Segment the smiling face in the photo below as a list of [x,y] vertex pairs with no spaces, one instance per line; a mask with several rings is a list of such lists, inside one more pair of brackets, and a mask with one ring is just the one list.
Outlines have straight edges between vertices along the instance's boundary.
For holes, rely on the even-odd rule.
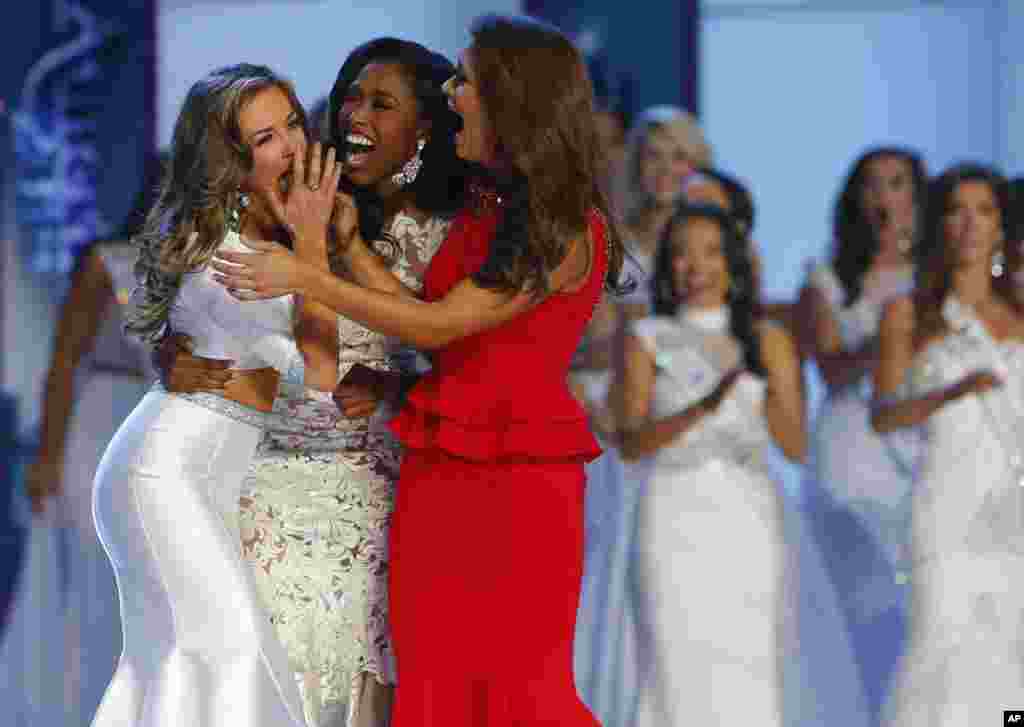
[[682,303],[697,308],[717,307],[726,303],[730,282],[730,278],[723,234],[720,225],[711,219],[695,217],[684,220],[675,226],[671,233],[673,283]]
[[495,147],[482,100],[479,94],[474,71],[471,49],[463,52],[455,75],[445,83],[443,89],[449,99],[450,108],[462,119],[462,130],[457,133],[455,139],[457,155],[464,160],[490,165],[495,162]]
[[294,107],[288,95],[278,86],[270,86],[256,93],[239,111],[238,124],[242,142],[251,150],[252,165],[240,188],[252,195],[255,206],[251,211],[269,213],[271,195],[279,195],[285,199],[292,183],[292,163],[295,156],[306,153],[307,140],[299,110]]
[[990,264],[992,256],[1002,242],[1002,221],[1001,210],[992,187],[984,181],[965,181],[958,185],[951,195],[942,219],[943,235],[946,242],[947,258],[953,266],[963,268]]
[[349,169],[346,176],[356,186],[373,188],[383,196],[387,196],[399,187],[391,179],[416,152],[418,140],[426,138],[429,130],[421,118],[419,103],[401,66],[392,62],[372,62],[367,64],[349,88],[338,113],[340,127],[348,129],[346,139],[349,149],[346,159]]

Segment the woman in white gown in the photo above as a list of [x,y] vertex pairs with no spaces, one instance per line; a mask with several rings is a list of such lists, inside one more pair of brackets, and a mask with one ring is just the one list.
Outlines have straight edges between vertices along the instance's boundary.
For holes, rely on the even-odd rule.
[[1014,302],[1011,278],[1003,272],[1002,253],[1009,214],[1005,179],[989,168],[967,165],[949,170],[936,180],[930,194],[921,282],[917,294],[891,302],[882,321],[873,423],[880,432],[897,432],[917,426],[925,438],[913,491],[910,587],[909,645],[886,715],[892,727],[961,727],[965,725],[1003,724],[1003,710],[1024,706],[1024,592],[1017,581],[1024,570],[1024,333],[1024,310]]
[[[416,375],[416,351],[339,315],[336,336],[339,343],[337,406],[331,396],[294,383],[282,383],[271,417],[243,485],[240,516],[243,551],[297,677],[311,727],[380,726],[388,724],[395,675],[387,605],[388,527],[401,451],[386,424],[396,410],[402,378]],[[347,138],[357,132],[374,140],[374,147],[343,177],[343,184],[354,184],[362,236],[410,290],[419,292],[427,265],[447,235],[453,213],[463,202],[465,164],[454,155],[454,135],[458,121],[440,87],[456,70],[449,61],[418,44],[393,38],[376,38],[355,49],[342,65],[328,104],[326,136],[337,149],[348,148]],[[175,391],[217,390],[212,361],[185,354],[168,341],[168,387]],[[335,265],[336,274],[347,277],[349,270]],[[363,377],[356,381],[346,375],[353,370]],[[384,109],[378,99],[384,93],[389,99]]]
[[[925,202],[926,180],[924,166],[917,154],[902,148],[883,147],[868,151],[856,161],[837,200],[834,216],[835,249],[831,263],[813,266],[797,307],[807,328],[806,341],[827,389],[827,397],[818,411],[811,437],[811,464],[803,495],[808,522],[818,540],[843,611],[851,645],[859,664],[858,685],[828,684],[830,655],[824,652],[811,675],[829,691],[854,689],[876,720],[905,640],[905,550],[909,529],[909,472],[890,451],[896,442],[886,442],[871,430],[869,419],[870,373],[877,359],[877,328],[884,303],[914,287],[913,258],[920,206]],[[817,638],[805,630],[806,638]]]
[[118,236],[96,242],[81,251],[55,323],[52,354],[42,397],[39,447],[25,473],[25,490],[33,506],[31,553],[20,576],[12,623],[0,639],[0,698],[12,726],[55,723],[72,727],[88,726],[116,666],[122,643],[114,575],[96,533],[92,515],[92,486],[97,464],[115,431],[142,397],[154,379],[143,346],[122,334],[123,310],[135,281],[132,272],[135,253],[128,240],[140,227],[151,200],[158,165],[154,163]]
[[623,457],[650,457],[653,470],[640,495],[633,569],[639,623],[641,679],[637,727],[692,724],[783,724],[780,651],[782,647],[783,553],[780,497],[764,457],[773,438],[790,459],[801,460],[806,444],[799,362],[793,341],[778,325],[754,321],[753,276],[747,247],[727,215],[717,208],[683,208],[668,224],[658,253],[652,284],[654,316],[635,321],[626,340],[624,377]]
[[574,655],[576,680],[581,696],[606,727],[627,727],[635,717],[637,691],[635,619],[629,596],[628,570],[633,542],[639,485],[647,478],[647,462],[623,463],[612,436],[617,426],[614,412],[618,380],[613,375],[613,364],[621,351],[624,322],[649,314],[649,279],[659,235],[684,193],[686,179],[698,167],[710,164],[711,152],[693,115],[675,106],[654,106],[643,111],[634,122],[627,138],[621,166],[610,183],[626,223],[629,250],[623,279],[631,279],[636,286],[628,294],[601,302],[595,312],[577,370],[571,373],[576,391],[591,413],[593,424],[605,450],[601,457],[587,465],[585,563]]
[[263,727],[304,724],[301,701],[285,657],[241,555],[238,521],[239,490],[282,376],[329,392],[337,382],[337,341],[318,338],[319,327],[336,319],[316,306],[289,296],[256,304],[240,303],[212,279],[208,262],[216,251],[244,248],[239,236],[280,237],[284,227],[299,255],[327,266],[326,236],[340,170],[331,151],[324,160],[315,148],[306,175],[305,117],[290,84],[265,67],[244,64],[217,70],[191,88],[175,126],[171,158],[158,200],[138,241],[142,299],[131,315],[128,330],[152,340],[167,325],[192,337],[198,354],[235,361],[234,379],[222,394],[177,395],[158,388],[150,391],[118,430],[99,465],[95,481],[94,508],[98,532],[116,573],[125,643],[118,668],[95,717],[94,727]]

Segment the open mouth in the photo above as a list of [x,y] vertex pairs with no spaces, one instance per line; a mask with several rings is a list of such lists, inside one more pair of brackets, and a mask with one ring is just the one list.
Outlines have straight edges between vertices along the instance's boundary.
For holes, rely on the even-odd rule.
[[278,180],[278,185],[280,193],[286,197],[292,185],[292,183],[294,174],[289,170],[280,176]]
[[350,166],[356,167],[361,165],[375,148],[375,143],[368,137],[364,135],[355,133],[351,133],[346,136],[346,160]]

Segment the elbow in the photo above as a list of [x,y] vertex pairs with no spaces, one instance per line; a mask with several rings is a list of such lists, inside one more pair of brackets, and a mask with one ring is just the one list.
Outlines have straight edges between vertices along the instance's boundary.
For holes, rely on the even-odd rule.
[[884,435],[889,433],[894,430],[896,426],[883,407],[876,404],[872,404],[869,421],[872,429],[877,435]]
[[438,325],[421,328],[412,335],[408,343],[418,349],[425,351],[435,351],[446,347],[463,336],[452,327]]
[[645,455],[634,434],[625,433],[619,436],[618,449],[620,457],[624,462],[634,462],[642,458]]
[[806,464],[808,455],[808,447],[805,437],[800,441],[792,444],[783,452],[789,460],[796,464]]

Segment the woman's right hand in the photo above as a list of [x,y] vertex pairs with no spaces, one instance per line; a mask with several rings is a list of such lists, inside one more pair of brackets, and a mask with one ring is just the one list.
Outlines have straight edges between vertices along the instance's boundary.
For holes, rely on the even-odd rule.
[[41,453],[25,470],[25,485],[26,493],[31,502],[32,512],[39,514],[45,512],[46,500],[60,494],[62,490],[63,467],[62,458]]
[[191,354],[191,340],[183,334],[171,334],[164,339],[154,353],[154,361],[164,387],[169,391],[175,393],[214,392],[222,391],[232,379],[232,372],[228,369],[234,362],[230,360],[211,359],[196,357]]
[[349,251],[353,242],[359,234],[359,228],[358,223],[359,219],[357,206],[354,199],[351,195],[339,191],[335,195],[335,203],[332,221],[332,226],[334,234],[332,255],[343,255]]
[[998,375],[991,371],[976,371],[967,375],[958,381],[952,388],[952,399],[958,399],[968,395],[977,394],[981,394],[1003,385],[1003,381]]

